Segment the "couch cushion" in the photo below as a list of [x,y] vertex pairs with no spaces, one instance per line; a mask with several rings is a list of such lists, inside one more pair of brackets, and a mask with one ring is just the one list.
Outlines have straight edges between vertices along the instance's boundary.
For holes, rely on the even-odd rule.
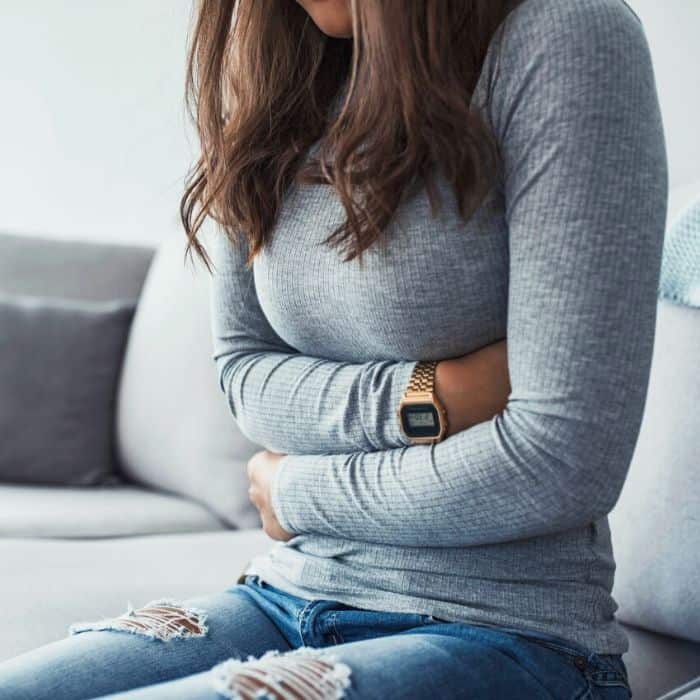
[[700,673],[700,644],[658,634],[621,623],[630,640],[630,649],[622,656],[628,671],[634,700],[656,700],[661,695],[693,678]]
[[[183,498],[158,493],[132,486],[108,486],[85,489],[43,486],[0,485],[0,537],[93,538],[174,532],[190,532],[219,530],[224,527],[220,520],[200,505]],[[3,576],[9,571],[3,563]]]
[[190,497],[207,505],[234,527],[259,526],[258,512],[248,500],[246,464],[251,455],[261,448],[248,441],[238,429],[218,384],[209,318],[209,273],[204,265],[184,260],[185,236],[180,235],[167,239],[159,249],[149,271],[131,328],[117,402],[117,442],[122,470],[127,477],[138,482]]
[[87,486],[104,482],[114,473],[113,446],[114,404],[119,372],[134,307],[131,301],[92,302],[0,294],[0,481]]
[[700,642],[700,587],[697,582],[700,571],[700,458],[700,368],[698,362],[700,343],[700,310],[660,299],[658,306],[655,342],[646,404],[639,437],[626,481],[617,504],[609,516],[617,569],[613,594],[620,606],[617,616],[624,621],[648,629]]
[[240,573],[253,555],[266,551],[273,543],[262,530],[240,531],[229,530],[215,533],[177,534],[98,540],[38,540],[0,539],[2,622],[3,628],[0,637],[0,661],[45,643],[65,637],[70,624],[77,621],[97,619],[125,612],[130,601],[135,607],[161,597],[181,599],[224,590],[234,584]]
[[93,242],[61,240],[37,237],[0,234],[0,291],[16,294],[99,301],[118,299],[136,300],[154,251],[151,247],[117,245]]

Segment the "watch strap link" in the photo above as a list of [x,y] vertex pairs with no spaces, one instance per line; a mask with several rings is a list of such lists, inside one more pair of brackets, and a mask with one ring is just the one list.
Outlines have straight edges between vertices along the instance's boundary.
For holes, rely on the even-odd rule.
[[433,361],[420,360],[416,364],[411,375],[406,392],[407,394],[417,392],[432,392],[434,389],[435,375],[435,369],[437,365],[437,361]]

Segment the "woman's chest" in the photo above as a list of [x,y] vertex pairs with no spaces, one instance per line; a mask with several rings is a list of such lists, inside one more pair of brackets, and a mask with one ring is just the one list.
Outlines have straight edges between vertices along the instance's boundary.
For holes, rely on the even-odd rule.
[[440,179],[441,211],[433,219],[424,188],[403,201],[385,232],[386,245],[373,244],[365,253],[361,265],[357,259],[343,263],[340,251],[322,242],[345,218],[345,211],[331,187],[297,184],[285,200],[269,246],[254,261],[254,276],[260,304],[273,328],[281,338],[304,354],[354,362],[378,359],[439,359],[465,354],[505,336],[508,278],[507,231],[497,194],[490,196],[466,224],[459,219],[453,196]]

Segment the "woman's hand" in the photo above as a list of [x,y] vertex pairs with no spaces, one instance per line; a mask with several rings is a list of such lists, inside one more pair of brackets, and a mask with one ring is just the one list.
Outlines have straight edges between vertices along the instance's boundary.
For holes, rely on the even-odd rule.
[[270,487],[272,479],[278,467],[278,463],[284,455],[265,450],[261,450],[253,455],[247,464],[247,472],[250,484],[248,489],[249,499],[259,510],[264,531],[271,539],[286,541],[291,539],[294,535],[283,529],[277,519],[272,507],[270,496]]
[[506,407],[511,388],[507,359],[507,345],[505,339],[488,345],[467,355],[440,361],[436,367],[435,392],[447,411],[448,423],[447,436],[460,432],[476,424],[490,420]]

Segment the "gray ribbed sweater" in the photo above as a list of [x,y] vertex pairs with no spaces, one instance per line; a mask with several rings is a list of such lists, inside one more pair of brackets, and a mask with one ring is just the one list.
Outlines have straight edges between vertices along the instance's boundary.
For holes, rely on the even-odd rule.
[[[389,246],[369,248],[362,267],[321,242],[345,217],[332,187],[295,184],[286,199],[269,248],[244,272],[247,243],[233,246],[221,234],[210,251],[217,269],[212,281],[214,356],[233,417],[250,440],[286,455],[272,483],[272,503],[282,526],[297,536],[254,558],[246,571],[298,596],[335,599],[362,608],[431,614],[439,618],[546,632],[580,643],[599,653],[624,653],[628,647],[611,594],[615,568],[607,516],[620,494],[638,435],[648,385],[667,197],[666,151],[650,56],[642,25],[622,0],[527,0],[510,15],[492,41],[473,103],[480,106],[490,84],[492,101],[483,109],[501,148],[504,166],[501,180],[469,223],[460,221],[453,193],[440,178],[444,210],[433,220],[424,187],[404,199],[387,231]],[[395,411],[416,360],[463,355],[507,336],[512,392],[504,412],[434,445],[409,446],[400,432]]]

